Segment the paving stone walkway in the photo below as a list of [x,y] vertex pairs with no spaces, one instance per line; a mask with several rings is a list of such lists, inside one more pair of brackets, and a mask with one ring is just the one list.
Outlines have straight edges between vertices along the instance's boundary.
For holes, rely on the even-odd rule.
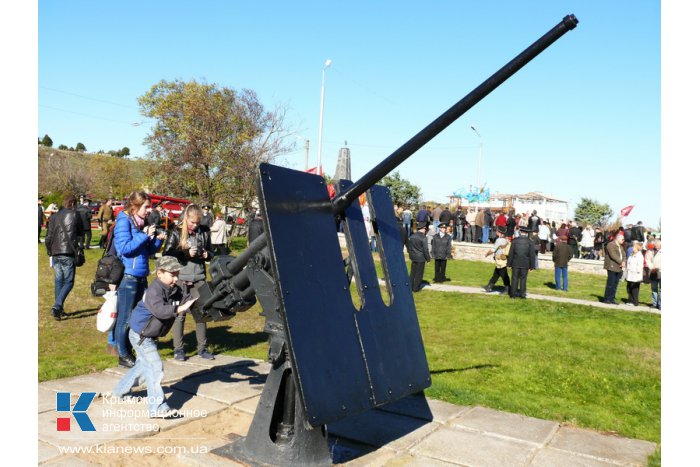
[[[647,305],[632,306],[622,303],[614,305],[594,301],[571,298],[527,293],[527,299],[538,300],[544,300],[565,303],[570,303],[617,310],[628,311],[645,312],[658,314],[662,311]],[[429,290],[449,292],[456,292],[470,294],[500,295],[500,291],[486,292],[482,287],[475,287],[451,285],[442,283],[432,283],[421,290]],[[379,281],[383,284],[383,281]]]
[[[267,362],[220,355],[213,362],[194,357],[185,362],[164,361],[165,376],[163,386],[169,404],[184,413],[186,417],[170,420],[147,419],[144,400],[119,400],[109,397],[109,392],[126,370],[118,367],[91,374],[40,383],[38,391],[38,443],[39,463],[44,465],[147,464],[231,466],[240,464],[209,452],[246,434],[270,367]],[[451,466],[643,466],[656,448],[655,443],[616,436],[477,406],[469,407],[455,405],[414,395],[379,409],[345,419],[329,426],[329,439],[335,460],[347,466]],[[161,441],[173,445],[196,436],[199,443],[207,447],[207,453],[181,452],[166,456],[134,454],[126,458],[110,458],[110,448],[139,446],[142,441]],[[97,430],[83,433],[69,414],[55,411],[57,392],[70,392],[72,407],[82,392],[96,392],[97,396],[86,412]],[[65,452],[67,448],[102,449],[101,457]],[[202,428],[206,419],[216,419],[225,427],[213,434]],[[57,420],[62,417],[71,417],[71,431],[58,431]],[[139,390],[134,395],[145,397],[145,390]],[[178,432],[187,436],[163,436]]]

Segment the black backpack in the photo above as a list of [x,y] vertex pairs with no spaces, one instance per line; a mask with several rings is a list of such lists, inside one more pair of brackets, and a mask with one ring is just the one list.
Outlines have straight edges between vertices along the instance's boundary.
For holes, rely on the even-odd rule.
[[113,241],[113,231],[116,223],[109,228],[106,243],[102,258],[98,262],[94,280],[91,285],[91,291],[93,296],[98,297],[103,296],[109,289],[110,284],[118,285],[121,281],[125,269],[123,264],[116,251]]

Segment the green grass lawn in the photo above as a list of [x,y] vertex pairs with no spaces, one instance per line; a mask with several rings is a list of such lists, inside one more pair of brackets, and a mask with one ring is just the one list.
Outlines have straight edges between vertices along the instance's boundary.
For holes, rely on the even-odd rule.
[[[540,269],[531,271],[528,275],[527,288],[528,293],[579,299],[598,302],[603,298],[607,276],[603,275],[579,273],[568,271],[568,292],[555,290],[554,275],[554,270]],[[494,269],[494,262],[488,262],[457,260],[450,260],[447,264],[446,276],[452,280],[444,284],[477,287],[482,287],[486,285],[491,277]],[[650,285],[642,284],[640,290],[639,299],[640,305],[651,305],[651,292]],[[616,298],[619,303],[627,302],[626,284],[624,280],[619,282]],[[424,276],[425,280],[431,281],[434,274],[434,263],[432,260],[426,267]],[[379,277],[383,276],[377,254],[375,264]],[[499,279],[496,286],[502,286],[503,282]],[[510,268],[508,277],[513,277]],[[410,270],[410,261],[406,265]],[[600,265],[602,271],[603,265],[601,260]]]
[[[484,406],[660,443],[660,315],[611,310],[589,306],[533,300],[512,300],[505,296],[464,294],[424,290],[415,299],[433,381],[426,394],[430,397],[458,404]],[[53,299],[53,275],[43,243],[39,248],[38,381],[84,374],[115,366],[116,358],[105,353],[107,337],[95,329],[95,316],[103,300],[91,296],[89,288],[101,250],[87,250],[87,264],[78,269],[76,283],[65,305],[69,318],[59,322],[52,319],[49,312]],[[215,353],[265,359],[267,354],[267,337],[262,331],[264,321],[257,306],[227,322],[209,323],[208,338],[210,350]],[[483,286],[491,275],[492,264],[466,261],[449,261],[448,275],[456,285]],[[603,291],[605,276],[570,274],[570,297],[595,299]],[[534,271],[527,282],[531,293],[558,294],[545,284],[553,278],[553,271]],[[186,350],[192,355],[196,347],[193,322],[188,317],[185,328]],[[161,340],[160,353],[165,358],[172,358],[172,340],[169,335]],[[244,247],[244,240],[237,240],[237,249]],[[432,267],[428,267],[426,278],[432,278]]]

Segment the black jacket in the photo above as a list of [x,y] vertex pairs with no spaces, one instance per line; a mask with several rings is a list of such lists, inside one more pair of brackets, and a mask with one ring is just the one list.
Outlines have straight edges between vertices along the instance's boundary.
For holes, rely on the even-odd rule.
[[418,231],[411,235],[409,239],[408,248],[409,257],[411,261],[422,262],[430,262],[430,256],[428,242],[426,236],[422,232]]
[[514,217],[510,216],[508,216],[508,218],[506,222],[506,237],[511,237],[514,235],[516,224]]
[[177,284],[172,288],[165,285],[157,277],[147,289],[144,294],[143,300],[140,301],[132,312],[129,322],[131,328],[137,333],[145,337],[161,337],[165,336],[172,326],[177,316],[177,307],[191,299],[190,295],[186,292]]
[[264,233],[264,226],[262,218],[254,218],[249,222],[248,237],[248,243],[250,244],[256,238]]
[[572,245],[576,245],[581,241],[582,237],[582,230],[578,227],[570,227],[569,232],[569,237],[568,244]]
[[83,230],[82,223],[74,209],[61,208],[59,211],[51,216],[45,241],[45,245],[49,256],[61,255],[74,256],[79,244],[79,240],[82,236]]
[[445,223],[449,225],[451,220],[452,220],[452,215],[450,211],[446,209],[441,212],[441,213],[439,217],[439,222],[441,223]]
[[154,225],[159,226],[161,221],[162,217],[160,213],[157,209],[153,209],[148,215],[146,221],[147,225]]
[[207,253],[207,259],[211,259],[215,254],[211,251],[210,232],[209,228],[203,225],[199,225],[194,235],[189,238],[194,240],[192,242],[198,249],[198,254],[194,257],[190,257],[189,252],[189,247],[183,250],[180,246],[181,231],[178,225],[170,231],[163,251],[163,255],[172,256],[176,257],[180,263],[186,267],[180,273],[180,280],[194,282],[198,280],[204,280],[206,276],[206,269],[205,260],[202,256],[205,250]]
[[452,236],[446,233],[442,238],[439,234],[434,235],[432,239],[432,257],[441,260],[452,259],[451,249],[452,250]]
[[83,231],[87,231],[91,229],[91,225],[92,213],[88,206],[80,205],[75,208],[76,213],[78,214],[82,224]]
[[507,267],[534,269],[535,267],[535,263],[536,253],[534,243],[526,236],[522,235],[512,239],[510,251],[508,255],[507,262]]

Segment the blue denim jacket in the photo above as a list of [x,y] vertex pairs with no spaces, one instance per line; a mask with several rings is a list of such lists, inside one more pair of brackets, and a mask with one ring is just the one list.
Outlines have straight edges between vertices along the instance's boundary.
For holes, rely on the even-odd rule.
[[138,277],[146,277],[149,273],[149,266],[148,262],[150,254],[155,254],[162,244],[162,240],[154,239],[152,241],[146,233],[139,231],[126,213],[123,211],[118,215],[114,230],[114,243],[117,253],[125,267],[124,273]]

